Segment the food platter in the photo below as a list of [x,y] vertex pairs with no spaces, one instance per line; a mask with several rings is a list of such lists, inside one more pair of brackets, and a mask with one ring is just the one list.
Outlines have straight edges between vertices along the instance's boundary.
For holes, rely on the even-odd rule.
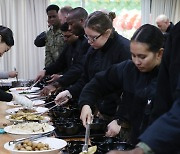
[[29,87],[16,87],[14,88],[10,88],[9,91],[17,93],[24,93],[22,92],[27,93],[29,93],[34,92],[40,89],[39,87],[32,87],[30,90]]
[[47,137],[45,138],[41,138],[36,141],[33,142],[38,142],[36,143],[40,142],[48,144],[50,148],[50,150],[36,151],[19,151],[14,149],[15,145],[16,144],[13,144],[9,145],[9,142],[8,142],[4,144],[4,148],[8,150],[9,151],[11,151],[11,153],[22,154],[32,154],[30,153],[37,154],[41,153],[46,154],[57,154],[60,150],[60,149],[64,148],[67,144],[68,143],[64,140],[51,137]]
[[32,121],[46,122],[50,121],[50,117],[46,116],[35,115],[31,115],[25,114],[27,115],[23,115],[17,116],[19,115],[15,116],[18,118],[13,118],[12,116],[14,115],[7,115],[5,118],[10,121],[13,122],[17,122]]
[[[30,113],[43,113],[47,111],[48,109],[49,108],[41,107],[34,107],[31,109],[35,111]],[[19,108],[11,108],[6,110],[6,113],[10,114],[14,114],[18,112],[19,111],[21,111],[25,108],[21,107],[17,107]]]
[[[41,105],[45,103],[45,101],[41,100],[34,100],[33,102],[33,106],[36,106]],[[13,101],[5,103],[9,106],[16,107],[20,107],[21,105],[16,103],[15,101]]]
[[34,135],[46,133],[50,132],[54,130],[54,127],[50,125],[47,123],[30,122],[29,122],[27,123],[19,123],[15,125],[11,125],[4,128],[4,131],[10,134],[19,135]]

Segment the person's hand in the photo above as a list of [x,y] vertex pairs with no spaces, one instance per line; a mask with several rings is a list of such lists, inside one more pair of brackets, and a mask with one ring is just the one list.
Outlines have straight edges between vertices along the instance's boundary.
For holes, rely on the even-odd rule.
[[91,124],[92,118],[92,111],[89,105],[84,105],[81,110],[81,113],[80,118],[82,121],[84,127],[86,127],[86,124]]
[[64,75],[54,74],[52,75],[51,76],[50,78],[52,78],[46,82],[49,83],[50,83],[55,81]]
[[108,124],[107,129],[106,136],[111,137],[113,137],[117,135],[117,133],[118,135],[121,129],[121,126],[117,124],[117,122],[118,121],[114,120],[112,121]]
[[46,86],[41,90],[40,95],[42,96],[46,96],[50,95],[50,94],[55,92],[56,91],[56,87],[52,86],[54,85],[49,85],[47,86]]
[[123,151],[113,150],[107,153],[108,154],[144,154],[144,153],[143,149],[142,149],[138,147],[134,149],[129,151]]
[[33,106],[33,102],[31,100],[24,96],[17,94],[13,94],[13,100],[17,103],[21,105],[26,108],[32,108]]
[[40,71],[35,80],[35,82],[39,80],[39,81],[42,80],[42,79],[45,75],[46,70],[41,70],[43,71]]
[[70,98],[71,100],[72,96],[68,90],[64,90],[66,91],[61,92],[57,95],[55,99],[55,103],[58,105],[62,105],[67,103],[69,100]]
[[11,78],[17,77],[18,73],[17,71],[10,71],[9,73],[8,71],[8,76]]

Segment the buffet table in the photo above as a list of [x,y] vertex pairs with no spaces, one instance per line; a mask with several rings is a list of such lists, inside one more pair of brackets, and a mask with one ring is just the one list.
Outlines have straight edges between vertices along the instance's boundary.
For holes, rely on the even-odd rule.
[[[9,108],[12,108],[8,106],[7,107],[6,102],[0,102],[0,128],[4,128],[5,126],[10,124],[10,122],[6,119],[5,118],[6,114],[6,110]],[[4,148],[4,144],[9,141],[13,139],[12,138],[9,134],[0,134],[0,153],[3,154],[10,154],[10,152],[5,149]]]
[[[7,102],[0,102],[0,128],[3,128],[7,126],[5,125],[10,125],[9,119],[8,121],[5,117],[7,115],[6,110],[10,108],[14,108],[9,106],[5,103]],[[6,133],[4,134],[0,134],[0,154],[10,154],[10,152],[5,149],[4,146],[5,143],[10,141],[13,140],[13,137],[10,137],[12,136]],[[68,141],[77,140],[75,141],[79,140],[82,141],[85,139],[83,138],[73,138],[69,139],[64,139],[64,140]]]

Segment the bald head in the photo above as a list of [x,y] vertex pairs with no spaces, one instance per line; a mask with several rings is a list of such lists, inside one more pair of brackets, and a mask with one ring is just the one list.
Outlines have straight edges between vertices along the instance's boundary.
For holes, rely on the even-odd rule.
[[72,7],[70,6],[65,6],[63,7],[59,10],[58,14],[61,24],[64,24],[66,21],[66,17],[67,19],[68,14],[72,9]]
[[170,23],[169,19],[166,15],[163,14],[159,15],[156,19],[156,23],[158,27],[163,33],[166,32],[167,29],[170,24]]

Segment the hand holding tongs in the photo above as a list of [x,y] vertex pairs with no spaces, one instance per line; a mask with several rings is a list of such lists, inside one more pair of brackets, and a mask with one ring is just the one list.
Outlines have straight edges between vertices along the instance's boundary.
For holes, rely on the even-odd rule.
[[26,138],[14,140],[15,141],[9,141],[9,145],[14,144],[16,144],[24,141],[25,140],[30,140],[31,141],[39,139],[39,138],[47,136],[52,134],[54,132],[52,131],[50,132],[38,135],[31,136]]

